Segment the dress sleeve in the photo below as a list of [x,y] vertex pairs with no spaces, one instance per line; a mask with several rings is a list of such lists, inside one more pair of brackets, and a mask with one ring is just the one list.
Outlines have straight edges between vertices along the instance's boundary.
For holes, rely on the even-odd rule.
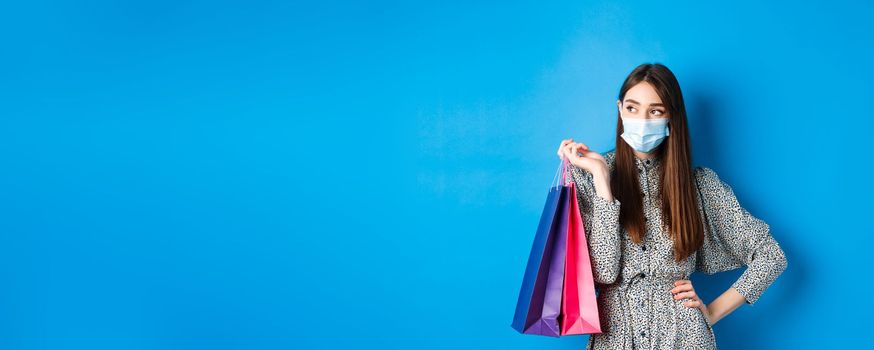
[[599,196],[594,189],[593,178],[591,173],[568,163],[570,177],[577,189],[577,197],[585,231],[593,268],[593,275],[595,282],[603,284],[611,284],[615,282],[620,271],[621,247],[621,240],[619,219],[620,203],[614,196],[612,203]]
[[703,247],[697,251],[696,270],[709,274],[732,270],[744,265],[748,267],[731,287],[744,296],[747,304],[754,304],[765,291],[787,267],[787,259],[781,247],[771,234],[769,224],[752,215],[740,205],[731,187],[719,178],[715,171],[706,167],[699,167],[696,172],[704,207],[705,223],[708,223]]

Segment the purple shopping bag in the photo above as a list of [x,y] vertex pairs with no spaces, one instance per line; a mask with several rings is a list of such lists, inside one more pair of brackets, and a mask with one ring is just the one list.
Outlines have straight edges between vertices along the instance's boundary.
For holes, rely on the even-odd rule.
[[558,185],[550,187],[529,257],[513,320],[512,327],[521,333],[543,335],[558,337],[561,333],[558,320],[561,309],[561,302],[567,244],[568,207],[570,203],[570,190],[564,183],[564,162],[562,162]]

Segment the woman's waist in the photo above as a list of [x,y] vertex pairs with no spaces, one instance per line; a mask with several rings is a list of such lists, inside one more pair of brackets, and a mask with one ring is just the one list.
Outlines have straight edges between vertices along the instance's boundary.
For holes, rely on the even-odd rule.
[[674,276],[665,276],[658,278],[650,278],[650,276],[643,278],[635,276],[635,278],[619,281],[616,283],[608,285],[599,285],[599,299],[609,299],[620,304],[632,300],[660,300],[666,303],[673,301],[677,301],[674,296],[670,291],[677,286],[673,282],[682,279]]
[[651,287],[664,286],[668,286],[671,290],[677,280],[689,280],[689,274],[681,273],[674,271],[665,271],[650,273],[639,271],[624,271],[614,283],[598,285],[604,290],[625,289],[635,286],[647,286]]

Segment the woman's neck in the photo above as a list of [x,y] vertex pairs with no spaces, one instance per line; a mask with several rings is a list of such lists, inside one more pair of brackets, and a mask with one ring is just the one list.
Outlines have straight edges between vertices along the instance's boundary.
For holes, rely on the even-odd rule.
[[645,153],[634,150],[635,151],[633,151],[636,157],[640,159],[650,159],[656,157],[655,152],[647,153]]

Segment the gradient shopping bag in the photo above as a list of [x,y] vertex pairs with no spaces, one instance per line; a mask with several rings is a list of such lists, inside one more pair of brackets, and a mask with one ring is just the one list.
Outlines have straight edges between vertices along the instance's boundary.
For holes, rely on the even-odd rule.
[[569,218],[567,234],[567,254],[565,269],[566,274],[564,283],[561,321],[561,335],[588,334],[602,333],[596,296],[591,262],[583,222],[580,211],[575,184],[571,182],[569,186],[569,199],[568,212]]
[[529,257],[513,320],[512,327],[521,333],[553,336],[557,337],[561,334],[558,319],[560,314],[564,275],[565,259],[567,251],[568,207],[570,203],[569,189],[564,183],[564,162],[561,163],[557,185],[550,187]]

